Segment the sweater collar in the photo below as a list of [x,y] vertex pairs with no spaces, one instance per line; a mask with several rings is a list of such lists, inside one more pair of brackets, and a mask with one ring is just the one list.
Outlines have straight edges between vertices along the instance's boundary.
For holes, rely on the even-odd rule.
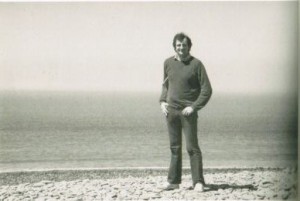
[[186,58],[182,59],[180,59],[180,58],[177,54],[174,56],[174,60],[175,59],[179,61],[184,62],[188,61],[191,57],[190,53]]

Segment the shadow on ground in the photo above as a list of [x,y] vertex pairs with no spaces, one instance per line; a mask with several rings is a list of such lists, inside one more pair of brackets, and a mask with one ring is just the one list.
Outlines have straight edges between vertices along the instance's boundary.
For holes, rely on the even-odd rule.
[[235,190],[238,189],[242,189],[257,190],[257,188],[252,185],[237,185],[221,184],[206,184],[205,189],[205,191],[218,191],[220,189],[224,190],[229,189]]
[[[235,190],[240,189],[257,190],[257,188],[252,185],[237,185],[221,184],[206,184],[204,190],[205,192],[212,191],[218,191],[220,189],[224,190],[228,189],[232,189],[232,191]],[[189,187],[188,190],[193,190],[193,187]]]

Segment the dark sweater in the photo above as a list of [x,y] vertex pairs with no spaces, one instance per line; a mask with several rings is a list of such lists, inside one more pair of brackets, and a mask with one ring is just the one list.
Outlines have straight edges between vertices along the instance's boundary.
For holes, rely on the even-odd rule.
[[212,89],[205,69],[201,61],[193,57],[186,61],[185,62],[179,61],[173,57],[167,59],[164,63],[164,80],[160,102],[167,102],[171,108],[172,107],[179,109],[183,109],[188,106],[190,106],[196,111],[197,111],[204,107],[209,100],[212,94]]

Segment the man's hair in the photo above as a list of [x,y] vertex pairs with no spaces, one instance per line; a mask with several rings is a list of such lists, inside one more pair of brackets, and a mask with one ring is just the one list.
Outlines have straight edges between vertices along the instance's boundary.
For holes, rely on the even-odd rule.
[[185,34],[181,32],[182,33],[178,33],[174,36],[173,41],[173,46],[175,50],[176,46],[176,42],[177,40],[181,42],[186,38],[188,46],[189,46],[189,49],[191,49],[192,45],[191,39]]

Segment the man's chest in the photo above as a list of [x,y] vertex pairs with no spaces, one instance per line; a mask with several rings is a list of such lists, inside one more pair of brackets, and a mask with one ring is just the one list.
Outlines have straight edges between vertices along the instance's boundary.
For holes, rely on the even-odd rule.
[[198,78],[198,72],[195,66],[189,65],[176,65],[172,66],[168,66],[167,70],[167,74],[170,82],[175,81],[190,81],[194,80]]

